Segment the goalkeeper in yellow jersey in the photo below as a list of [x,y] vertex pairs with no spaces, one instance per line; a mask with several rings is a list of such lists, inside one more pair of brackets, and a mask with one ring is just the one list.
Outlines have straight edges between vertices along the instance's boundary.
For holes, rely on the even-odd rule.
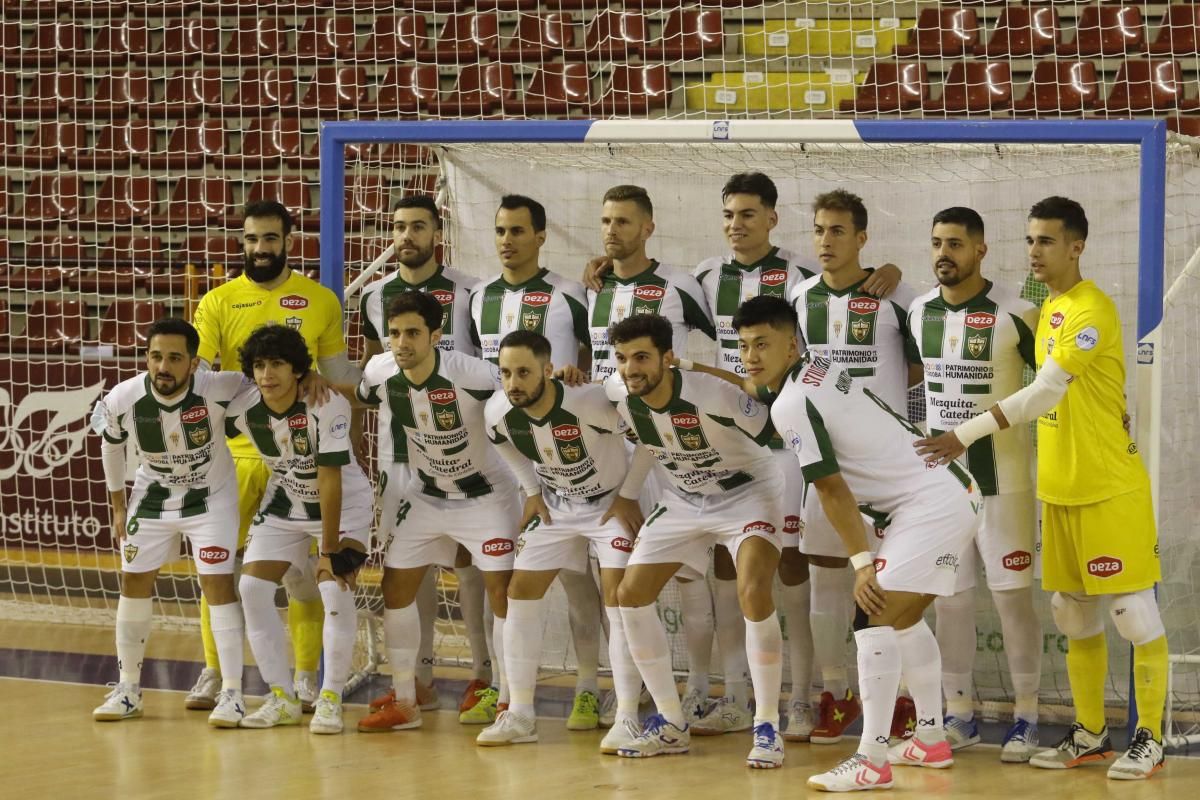
[[916,443],[928,460],[944,462],[958,457],[971,442],[1007,427],[1038,420],[1038,494],[1043,503],[1042,549],[1044,589],[1051,591],[1054,622],[1069,639],[1067,666],[1077,720],[1056,748],[1040,751],[1029,762],[1034,767],[1064,769],[1112,758],[1113,749],[1105,723],[1104,692],[1108,664],[1104,612],[1106,607],[1119,634],[1133,644],[1133,685],[1138,715],[1135,733],[1126,752],[1109,767],[1108,778],[1126,780],[1145,779],[1163,767],[1162,716],[1166,698],[1167,640],[1153,589],[1161,574],[1148,474],[1123,424],[1125,371],[1120,323],[1114,302],[1092,282],[1081,278],[1079,262],[1085,247],[1089,223],[1081,206],[1068,198],[1050,197],[1035,204],[1030,211],[1026,239],[1032,275],[1050,291],[1041,311],[1036,337],[1037,376],[1033,383],[950,432]]
[[[288,267],[287,256],[294,224],[288,209],[274,201],[258,201],[245,206],[243,227],[244,267],[242,274],[203,295],[193,319],[201,338],[199,354],[202,370],[218,361],[223,371],[241,372],[240,349],[253,330],[265,323],[284,324],[300,332],[321,374],[310,373],[303,386],[311,392],[320,384],[356,384],[360,373],[347,359],[340,304],[334,292]],[[295,691],[306,711],[311,711],[318,691],[317,673],[322,647],[323,606],[310,563],[309,575],[292,567],[283,581],[289,593],[288,626],[291,632],[295,659]],[[244,546],[250,523],[261,501],[269,473],[257,451],[243,437],[229,441],[237,472],[240,520],[239,549]],[[206,666],[185,701],[188,709],[210,709],[221,684],[207,605],[202,602],[201,617]]]

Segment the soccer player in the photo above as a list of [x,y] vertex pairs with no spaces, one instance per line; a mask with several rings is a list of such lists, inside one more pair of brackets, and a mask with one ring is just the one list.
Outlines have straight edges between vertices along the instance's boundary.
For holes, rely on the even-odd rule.
[[[221,434],[226,407],[243,386],[241,375],[198,372],[200,336],[190,324],[178,318],[157,319],[148,330],[147,371],[117,384],[96,406],[92,420],[94,430],[103,437],[102,460],[114,528],[122,557],[122,581],[116,616],[116,640],[119,681],[92,715],[98,721],[115,721],[143,716],[140,673],[152,619],[152,593],[160,566],[178,557],[180,535],[190,540],[201,589],[211,603],[212,628],[222,679],[208,723],[216,727],[237,727],[245,708],[241,690],[243,663],[243,612],[234,589],[233,571],[236,546],[237,487],[231,455]],[[126,492],[126,445],[131,436],[141,458],[128,504]]]
[[298,386],[313,364],[305,341],[298,332],[288,326],[267,324],[252,332],[239,352],[244,374],[255,382],[258,391],[241,395],[229,405],[226,421],[227,433],[247,436],[271,472],[261,506],[251,525],[239,587],[245,611],[248,638],[260,672],[270,691],[263,705],[240,721],[244,729],[299,725],[302,712],[288,667],[285,629],[275,607],[276,590],[288,570],[306,565],[314,538],[320,546],[316,577],[323,604],[324,675],[309,732],[316,734],[342,733],[342,692],[350,671],[357,625],[354,597],[355,574],[366,558],[373,516],[371,487],[359,464],[351,458],[349,401],[333,392],[327,402],[304,402]]
[[[438,263],[436,250],[442,243],[442,221],[436,203],[425,195],[414,195],[400,199],[393,209],[392,231],[397,267],[395,272],[366,286],[363,290],[359,305],[365,348],[360,366],[364,368],[370,359],[385,351],[387,327],[385,316],[388,305],[395,296],[409,290],[424,291],[436,298],[443,307],[443,334],[438,343],[439,349],[479,355],[471,335],[469,291],[479,279]],[[481,574],[464,553],[460,552],[460,566],[456,571],[459,586],[458,595],[472,655],[474,674],[460,702],[460,713],[469,713],[479,700],[479,693],[491,685],[491,667],[484,627],[483,583]],[[422,710],[438,709],[439,701],[433,682],[433,637],[437,611],[436,570],[429,570],[416,599],[421,619],[421,647],[416,675],[418,700]],[[391,449],[391,464],[406,465],[408,458],[406,449]],[[380,706],[392,698],[385,696],[372,700],[372,707]],[[407,476],[393,474],[392,478],[401,486],[407,483]],[[397,493],[382,492],[383,500],[398,500]],[[395,508],[383,507],[380,512],[391,517]]]
[[[205,293],[196,309],[194,323],[201,336],[199,352],[202,370],[211,368],[219,359],[221,370],[242,374],[238,351],[253,330],[267,322],[285,324],[301,332],[321,374],[311,370],[302,383],[301,390],[309,400],[328,391],[329,382],[346,385],[356,383],[358,372],[347,358],[343,332],[341,306],[333,292],[292,269],[286,263],[294,224],[288,209],[275,201],[256,201],[245,206],[243,229],[244,268],[242,274]],[[288,627],[292,634],[296,671],[294,688],[306,712],[312,710],[317,694],[317,678],[324,616],[310,561],[303,570],[289,570],[283,582],[289,593]],[[229,444],[237,472],[240,517],[239,548],[243,547],[252,519],[257,512],[270,473],[249,441],[238,439]],[[206,666],[185,701],[188,708],[210,708],[221,678],[208,625],[207,604],[201,603],[201,628],[204,641]]]
[[1133,645],[1133,681],[1138,713],[1136,730],[1126,752],[1108,768],[1109,779],[1146,779],[1164,765],[1161,737],[1162,715],[1166,699],[1167,639],[1153,590],[1161,572],[1148,475],[1123,424],[1125,379],[1121,327],[1114,302],[1091,281],[1082,279],[1080,261],[1086,246],[1089,222],[1080,203],[1054,195],[1031,206],[1026,239],[1032,276],[1050,290],[1041,310],[1035,340],[1038,371],[1033,383],[996,403],[986,412],[941,435],[918,442],[919,452],[935,463],[956,458],[981,438],[1037,419],[1037,493],[1042,502],[1042,583],[1051,592],[1054,622],[1068,638],[1067,669],[1077,721],[1055,748],[1035,753],[1029,763],[1035,767],[1065,769],[1110,758],[1114,753],[1105,723],[1104,696],[1108,665],[1104,615],[1106,605],[1119,634]]
[[[495,217],[495,246],[503,271],[494,280],[480,282],[472,292],[471,311],[475,335],[483,357],[494,364],[498,361],[500,339],[517,329],[535,331],[551,341],[553,365],[557,368],[572,366],[588,371],[590,351],[587,318],[587,300],[582,285],[539,266],[539,255],[546,238],[546,209],[534,199],[520,195],[504,195]],[[592,575],[565,571],[558,574],[568,599],[569,621],[578,662],[576,697],[567,725],[569,730],[591,730],[599,726],[599,646],[602,609],[599,593]]]
[[765,444],[773,433],[765,407],[718,379],[703,375],[685,374],[670,366],[673,358],[671,324],[660,316],[641,313],[615,324],[608,335],[616,351],[618,373],[605,384],[633,437],[659,461],[658,477],[663,487],[661,497],[642,525],[618,592],[622,621],[632,656],[659,712],[649,717],[637,738],[617,749],[622,757],[647,757],[689,751],[691,733],[673,679],[667,639],[654,605],[662,588],[678,570],[686,570],[693,579],[702,579],[709,565],[711,548],[718,543],[727,546],[737,565],[737,586],[746,628],[745,648],[756,699],[753,744],[746,763],[753,768],[781,767],[784,755],[778,712],[782,665],[782,636],[770,588],[779,562],[783,478]]
[[[883,300],[867,289],[873,273],[861,265],[860,255],[868,240],[868,213],[860,197],[841,189],[818,195],[813,202],[813,241],[821,272],[800,282],[787,293],[798,315],[801,342],[812,352],[848,369],[850,374],[895,409],[905,410],[907,386],[920,381],[919,357],[906,348],[907,308],[917,293],[899,282]],[[800,548],[809,560],[813,583],[812,638],[821,662],[823,689],[810,741],[820,744],[836,743],[861,712],[860,702],[848,688],[846,669],[846,633],[853,611],[850,601],[854,573],[846,569],[848,553],[834,527],[824,514],[817,492],[808,492],[805,499],[803,533]],[[903,731],[913,712],[907,696],[897,701],[897,735]]]
[[[444,314],[440,303],[426,292],[408,291],[392,299],[387,313],[390,352],[376,356],[368,363],[358,390],[358,400],[379,409],[378,428],[381,440],[391,449],[406,448],[409,455],[408,484],[399,486],[389,475],[384,492],[399,494],[394,516],[381,519],[380,532],[388,535],[382,583],[385,640],[392,669],[394,699],[385,702],[357,724],[361,732],[381,732],[419,727],[422,721],[415,690],[415,662],[420,643],[420,621],[414,599],[429,565],[453,566],[458,545],[464,545],[483,573],[485,585],[495,617],[493,642],[497,652],[498,689],[492,688],[479,704],[493,708],[508,701],[502,666],[504,617],[518,518],[513,502],[517,491],[511,475],[487,439],[484,404],[495,392],[497,382],[495,366],[458,352],[437,349]],[[397,471],[394,462],[384,470]]]
[[[1005,736],[1000,760],[1025,763],[1037,748],[1037,704],[1041,673],[1042,627],[1034,609],[1033,562],[1036,540],[1036,514],[1030,462],[1032,452],[1029,427],[1022,425],[979,439],[966,452],[966,465],[980,488],[984,503],[975,547],[962,552],[954,594],[936,599],[936,633],[943,658],[942,680],[946,698],[946,731],[952,750],[980,741],[978,724],[974,719],[972,675],[976,650],[975,606],[976,554],[982,564],[1000,619],[1015,695],[1014,722]],[[908,328],[924,364],[926,411],[931,435],[949,430],[1021,388],[1023,369],[1035,367],[1033,334],[1039,311],[1014,291],[997,286],[985,278],[980,268],[987,251],[983,219],[971,208],[952,207],[935,214],[930,232],[933,269],[939,286],[915,299],[908,312]]]
[[641,680],[626,646],[616,592],[643,517],[637,497],[653,461],[643,449],[631,470],[621,420],[600,385],[569,387],[552,378],[549,342],[537,332],[517,330],[501,340],[499,369],[505,393],[493,396],[486,408],[489,435],[520,481],[526,497],[513,577],[509,585],[504,648],[511,703],[476,740],[479,745],[492,746],[537,741],[534,687],[542,648],[546,592],[559,570],[589,571],[589,550],[598,558],[606,614],[610,623],[609,648],[617,705],[615,722],[601,744],[601,753],[614,754],[640,733],[637,714]]
[[[855,622],[860,688],[864,708],[863,731],[858,751],[833,769],[809,779],[808,787],[826,791],[850,791],[891,786],[891,763],[942,768],[954,762],[941,721],[941,670],[937,641],[921,615],[935,597],[953,593],[960,552],[969,546],[977,525],[980,495],[969,473],[955,462],[932,470],[911,449],[920,432],[867,387],[829,359],[811,352],[800,358],[795,309],[777,299],[760,297],[743,304],[733,322],[739,336],[743,361],[752,380],[771,401],[770,417],[799,460],[804,476],[851,556],[855,572],[854,598],[858,606]],[[918,712],[915,735],[888,750],[889,729],[901,675],[909,687]],[[862,521],[863,512],[888,529],[876,555],[871,553]]]

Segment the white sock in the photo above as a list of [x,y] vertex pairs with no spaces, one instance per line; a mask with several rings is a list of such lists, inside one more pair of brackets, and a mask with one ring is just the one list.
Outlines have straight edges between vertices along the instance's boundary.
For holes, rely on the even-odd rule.
[[903,679],[914,702],[917,719],[916,736],[923,742],[934,744],[945,739],[941,709],[942,695],[941,685],[943,661],[936,638],[923,618],[913,626],[895,633],[899,649]]
[[708,697],[711,666],[711,658],[714,633],[714,615],[712,594],[706,579],[685,582],[676,580],[681,597],[680,608],[687,651],[689,672],[687,682],[688,690],[696,690],[704,697]]
[[810,620],[811,592],[809,582],[793,586],[781,584],[780,603],[784,618],[783,622],[786,628],[790,663],[791,700],[809,702],[814,651]]
[[237,601],[221,605],[209,605],[210,619],[210,628],[217,651],[222,681],[222,690],[232,690],[241,691],[244,662],[244,642],[245,626],[241,604]]
[[966,720],[972,719],[974,714],[974,696],[973,673],[976,650],[975,601],[975,588],[973,587],[949,596],[936,598],[934,604],[936,615],[936,641],[942,655],[942,683],[944,687],[947,714]]
[[598,697],[599,692],[598,681],[601,618],[603,613],[599,590],[591,573],[580,573],[561,569],[557,577],[566,592],[568,603],[568,618],[577,661],[576,693],[587,691]]
[[779,702],[782,680],[782,635],[777,613],[773,612],[767,619],[755,622],[745,617],[746,636],[745,647],[756,700],[754,721],[755,725],[766,722],[779,729]]
[[493,663],[489,650],[488,635],[486,631],[492,625],[485,625],[486,603],[486,596],[482,574],[476,566],[472,565],[455,569],[458,582],[458,600],[470,648],[473,665],[473,678],[491,683]]
[[609,656],[614,690],[617,700],[616,725],[625,719],[637,720],[642,681],[636,664],[630,654],[622,616],[619,607],[606,607],[605,611],[609,622]]
[[493,632],[492,639],[495,654],[494,669],[495,684],[498,690],[497,704],[510,703],[509,688],[504,660],[505,656],[504,647],[504,631],[506,624],[506,618],[496,615],[492,627]]
[[1034,599],[1032,587],[993,591],[992,596],[999,615],[1015,697],[1014,716],[1032,723],[1038,722],[1038,692],[1040,687],[1042,650],[1042,626],[1034,608]]
[[[120,682],[140,685],[140,678],[146,645],[152,622],[153,602],[151,598],[131,598],[123,595],[119,597],[116,615],[116,644]],[[210,606],[210,615],[214,607]]]
[[322,635],[324,672],[321,691],[329,691],[341,696],[350,672],[357,632],[357,617],[353,591],[340,589],[336,581],[330,580],[318,584],[324,607],[324,618]]
[[416,700],[415,685],[415,661],[419,646],[418,641],[420,628],[419,615],[415,603],[398,609],[385,608],[384,615],[385,644],[392,671],[392,683],[397,700],[405,701],[414,705]]
[[420,619],[420,645],[415,673],[416,678],[426,687],[433,684],[435,626],[438,609],[437,579],[440,568],[431,565],[427,570],[417,593],[415,601]]
[[536,679],[543,638],[544,614],[547,603],[544,598],[536,600],[517,600],[510,598],[503,630],[503,645],[505,672],[510,694],[510,710],[533,719],[536,714],[534,702]]
[[853,572],[848,567],[832,568],[810,565],[810,583],[812,590],[810,625],[814,650],[821,672],[823,690],[831,693],[836,700],[844,697],[848,688],[847,663],[847,635],[853,615]]
[[657,615],[656,608],[654,604],[637,608],[624,606],[620,609],[630,653],[644,682],[656,704],[658,713],[673,725],[682,728],[684,723],[681,705],[672,670],[671,657],[666,632]]
[[282,689],[289,697],[294,693],[288,661],[286,631],[275,604],[277,584],[244,573],[239,580],[239,588],[246,625],[246,635],[263,681],[270,687]]
[[745,619],[741,611],[736,581],[715,580],[714,604],[717,638],[721,649],[724,678],[724,697],[743,707],[748,707],[749,702],[747,681],[749,669],[745,647],[746,641]]
[[868,757],[873,764],[882,766],[886,762],[891,722],[901,674],[901,659],[895,629],[889,626],[868,627],[855,633],[857,643],[860,693],[863,710],[863,730],[858,751]]

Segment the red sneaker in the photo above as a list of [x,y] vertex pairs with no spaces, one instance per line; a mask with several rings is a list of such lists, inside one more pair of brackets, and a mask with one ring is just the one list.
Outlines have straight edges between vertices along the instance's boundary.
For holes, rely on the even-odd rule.
[[909,739],[913,736],[916,726],[916,717],[915,704],[911,698],[903,694],[897,697],[894,709],[894,713],[890,731],[890,737],[893,742]]
[[489,683],[485,681],[477,679],[473,679],[467,686],[462,695],[459,708],[460,713],[468,711],[476,705],[480,699],[476,692],[489,688]]
[[421,712],[417,706],[408,703],[391,702],[360,720],[357,726],[358,731],[366,733],[375,732],[386,732],[416,728],[421,726],[422,722]]
[[818,720],[810,736],[810,742],[814,744],[835,744],[841,741],[843,733],[851,724],[861,716],[862,709],[860,701],[849,689],[844,698],[836,701],[830,692],[822,692],[818,710]]

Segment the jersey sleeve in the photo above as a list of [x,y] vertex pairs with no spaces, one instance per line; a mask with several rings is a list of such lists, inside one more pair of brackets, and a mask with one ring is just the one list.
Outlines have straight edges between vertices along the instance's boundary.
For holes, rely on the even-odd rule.
[[347,349],[342,324],[342,312],[341,305],[332,291],[322,286],[319,296],[323,307],[322,324],[317,341],[317,360],[324,359],[345,353]]
[[466,391],[478,400],[485,400],[493,396],[499,386],[499,376],[498,367],[485,360],[453,352],[444,354],[451,373],[451,381],[456,388]]
[[507,402],[507,398],[501,393],[497,393],[488,400],[484,408],[485,428],[489,437],[493,443],[499,444],[508,440],[506,434],[506,427],[503,423],[504,417],[511,405]]
[[731,384],[720,379],[705,377],[710,379],[703,381],[702,393],[713,398],[713,411],[706,411],[708,416],[724,425],[736,427],[759,445],[765,445],[773,436],[775,429],[771,421],[768,407]]
[[343,466],[351,464],[349,432],[350,408],[348,401],[340,395],[332,394],[327,402],[312,409],[317,419],[317,449],[316,462],[318,466]]
[[379,390],[383,382],[380,378],[380,368],[376,356],[369,360],[364,370],[356,391],[357,399],[362,403],[373,406],[379,406],[382,401],[382,396]]
[[685,322],[688,326],[699,330],[712,340],[716,340],[716,329],[709,309],[699,282],[696,278],[683,274],[677,280],[676,288],[683,308]]
[[595,385],[587,387],[584,399],[588,410],[588,418],[586,422],[595,430],[606,433],[614,433],[623,432],[623,424],[620,417],[612,403],[607,400],[607,391]]
[[[567,303],[571,316],[573,334],[578,342],[590,348],[590,334],[588,316],[588,303],[585,290],[582,284],[572,281],[565,281],[562,287],[563,295]],[[575,363],[577,359],[573,359],[571,363]]]
[[1028,305],[1019,312],[1010,314],[1018,335],[1018,349],[1023,361],[1032,369],[1036,370],[1035,335],[1037,328],[1040,311],[1036,306]]
[[801,396],[797,402],[779,403],[772,407],[771,414],[785,441],[798,458],[805,481],[809,483],[839,473],[840,469],[824,419],[809,398]]
[[482,342],[479,331],[479,322],[481,318],[482,310],[483,288],[486,284],[482,282],[470,291],[468,305],[469,309],[470,323],[469,333],[471,342],[477,350],[481,348]]
[[208,292],[202,296],[198,305],[194,312],[192,324],[199,334],[200,342],[197,354],[201,360],[214,364],[221,348],[221,316],[219,306],[219,295],[215,292]]
[[1120,335],[1119,323],[1113,307],[1090,298],[1085,303],[1081,303],[1067,315],[1057,333],[1056,342],[1050,356],[1061,367],[1074,377],[1084,373],[1103,345]]
[[258,390],[253,384],[248,384],[230,403],[226,410],[225,425],[225,435],[229,438],[235,438],[243,434],[248,434],[244,416],[246,412],[260,397]]
[[359,311],[361,324],[361,334],[367,341],[382,342],[381,334],[376,328],[372,315],[370,305],[375,302],[379,290],[373,283],[364,289],[360,299]]
[[91,420],[91,427],[98,434],[102,436],[103,440],[111,444],[118,444],[123,442],[129,437],[123,426],[124,414],[118,413],[118,400],[111,391],[107,396],[98,400],[93,409]]

